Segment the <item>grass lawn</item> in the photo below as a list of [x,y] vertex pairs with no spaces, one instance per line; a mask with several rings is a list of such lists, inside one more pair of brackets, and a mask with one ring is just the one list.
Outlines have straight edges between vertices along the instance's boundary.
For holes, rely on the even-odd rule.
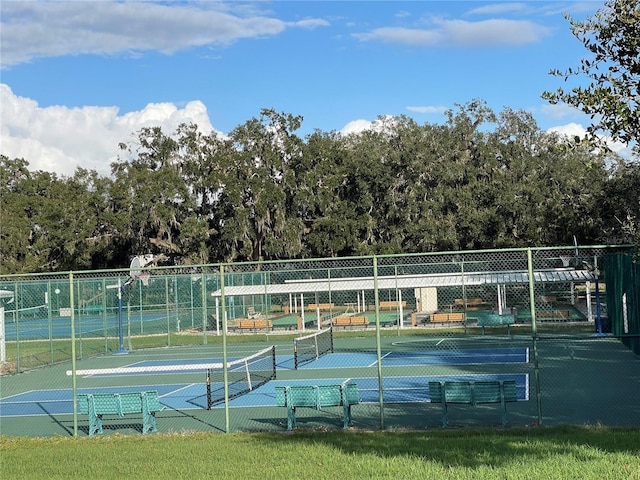
[[640,480],[640,429],[593,427],[556,427],[552,428],[406,431],[382,432],[321,431],[299,431],[292,433],[244,433],[228,434],[188,433],[80,438],[59,437],[49,438],[0,437],[0,478],[8,480],[33,479],[188,479],[219,478],[227,480],[272,479],[284,480],[293,479],[501,479],[582,479]]

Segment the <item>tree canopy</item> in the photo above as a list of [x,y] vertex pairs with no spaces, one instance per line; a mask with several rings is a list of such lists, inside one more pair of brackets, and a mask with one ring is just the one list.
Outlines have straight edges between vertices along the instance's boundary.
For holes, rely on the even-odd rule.
[[333,132],[316,131],[302,139],[297,133],[303,117],[267,109],[223,137],[200,133],[194,125],[183,125],[169,134],[156,127],[141,130],[134,141],[121,147],[130,150],[133,159],[113,162],[109,178],[79,168],[70,179],[28,169],[28,160],[0,157],[0,271],[6,273],[126,267],[132,256],[145,253],[164,254],[173,264],[189,264],[510,247],[566,245],[576,236],[582,244],[630,241],[629,219],[639,218],[637,193],[640,189],[640,168],[604,151],[595,151],[587,144],[572,145],[564,137],[542,131],[528,112],[505,109],[497,114],[477,99],[449,111],[446,124],[418,124],[408,117],[379,117],[378,128],[346,136]]
[[640,3],[636,0],[611,0],[593,16],[579,22],[567,15],[573,35],[580,40],[590,54],[581,60],[579,67],[570,68],[565,71],[553,70],[551,74],[565,78],[576,77],[579,82],[586,77],[588,85],[580,85],[568,90],[561,88],[554,92],[544,92],[543,96],[553,104],[561,102],[577,108],[589,115],[593,122],[588,131],[595,136],[599,133],[609,134],[615,140],[634,145],[637,153],[639,147],[640,129]]
[[[607,215],[617,221],[619,225],[609,227],[610,234],[616,236],[615,232],[621,229],[624,237],[640,243],[640,198],[637,180],[640,145],[640,2],[636,0],[611,0],[593,16],[583,21],[577,21],[566,15],[572,32],[583,44],[590,54],[582,59],[578,68],[570,68],[566,71],[552,70],[551,74],[564,77],[565,81],[572,77],[580,82],[586,78],[588,85],[579,85],[570,90],[560,88],[554,92],[544,92],[542,96],[554,104],[561,102],[576,107],[590,116],[592,123],[588,128],[589,139],[599,146],[605,146],[600,136],[608,135],[614,140],[632,146],[635,156],[631,163],[620,165],[608,183],[615,186],[615,191],[609,190],[606,198],[616,198],[616,203],[612,205],[607,199]],[[625,201],[617,202],[621,195],[626,195]]]

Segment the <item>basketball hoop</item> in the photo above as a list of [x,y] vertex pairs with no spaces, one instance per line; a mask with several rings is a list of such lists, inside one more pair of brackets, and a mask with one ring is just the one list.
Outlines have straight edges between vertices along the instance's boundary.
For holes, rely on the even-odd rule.
[[149,283],[150,272],[142,272],[138,277],[138,278],[145,287],[147,287]]
[[139,279],[144,286],[148,286],[150,274],[150,272],[141,270],[142,268],[147,267],[156,263],[156,258],[151,253],[146,255],[135,256],[132,260],[130,264],[130,281],[132,282]]

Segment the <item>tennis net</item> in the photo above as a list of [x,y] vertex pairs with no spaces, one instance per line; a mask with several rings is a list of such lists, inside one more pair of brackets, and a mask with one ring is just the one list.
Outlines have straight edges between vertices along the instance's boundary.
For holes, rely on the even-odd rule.
[[313,334],[294,339],[294,368],[296,369],[301,365],[317,359],[321,356],[334,351],[333,334],[331,327]]
[[[224,363],[201,363],[167,364],[163,363],[156,365],[136,365],[110,368],[80,369],[75,371],[76,376],[103,376],[138,375],[142,376],[153,375],[162,375],[170,373],[199,374],[206,372],[206,404],[208,409],[225,399],[224,376]],[[228,395],[230,399],[249,392],[272,379],[276,379],[276,359],[275,346],[271,346],[244,358],[227,362],[227,377]],[[73,375],[73,371],[69,370],[65,373],[69,376]],[[135,383],[134,379],[128,383]]]
[[[253,355],[227,363],[227,375],[228,397],[230,399],[249,392],[271,380],[276,378],[276,361],[275,346],[271,346]],[[219,364],[207,369],[207,408],[209,409],[214,405],[225,400],[223,364]]]

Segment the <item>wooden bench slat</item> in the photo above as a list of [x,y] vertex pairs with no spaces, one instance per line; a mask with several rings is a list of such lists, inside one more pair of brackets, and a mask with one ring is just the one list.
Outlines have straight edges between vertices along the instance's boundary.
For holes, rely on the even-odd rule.
[[459,322],[466,322],[466,314],[462,312],[452,312],[450,313],[434,313],[430,315],[430,321],[433,323],[438,323]]
[[379,304],[379,308],[384,309],[397,309],[401,303],[403,308],[406,307],[407,303],[406,301],[398,302],[400,301],[380,301]]
[[349,326],[368,326],[369,322],[368,318],[363,316],[340,316],[332,319],[332,324],[335,326],[340,326],[344,327]]
[[236,327],[240,329],[254,329],[252,330],[272,328],[272,320],[262,319],[243,319],[237,321]]
[[336,307],[334,303],[321,303],[317,304],[313,303],[305,306],[305,310],[311,310],[315,311],[317,309],[324,311],[330,310]]
[[[469,306],[474,306],[481,305],[485,304],[482,298],[467,298],[466,301],[466,305]],[[466,299],[458,298],[454,300],[454,304],[458,306],[464,306],[465,304],[465,300]]]

